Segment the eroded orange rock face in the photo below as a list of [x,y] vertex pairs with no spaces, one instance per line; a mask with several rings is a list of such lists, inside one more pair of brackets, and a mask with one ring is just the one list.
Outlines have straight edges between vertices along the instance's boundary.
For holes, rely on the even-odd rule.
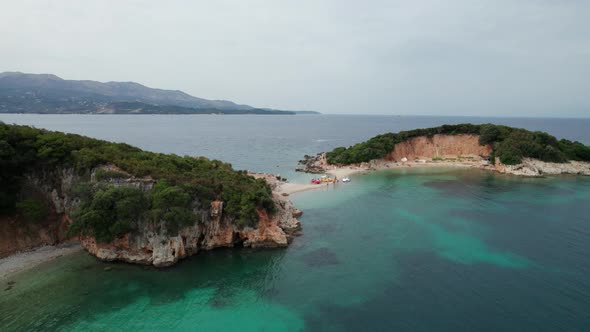
[[259,222],[257,228],[247,230],[240,233],[240,238],[245,240],[243,244],[246,247],[286,247],[288,243],[287,235],[281,227],[279,227],[278,220],[269,215],[265,210],[258,210]]
[[[136,221],[138,229],[108,243],[98,243],[94,237],[80,236],[81,245],[91,254],[102,260],[109,261],[122,261],[132,263],[152,265],[159,267],[172,265],[182,258],[195,254],[201,250],[210,250],[215,248],[240,246],[251,247],[284,247],[301,228],[298,218],[301,214],[287,198],[273,191],[276,212],[272,215],[263,210],[258,211],[259,219],[257,225],[240,227],[233,217],[224,213],[224,201],[213,201],[209,207],[194,204],[200,207],[193,211],[200,220],[173,233],[169,231],[165,221],[153,222]],[[52,172],[28,175],[25,180],[27,188],[33,188],[27,194],[34,194],[46,201],[50,208],[50,214],[46,220],[36,223],[29,223],[19,220],[19,216],[0,216],[0,258],[16,252],[47,244],[55,244],[66,240],[68,229],[72,222],[69,216],[76,210],[79,200],[70,195],[74,186],[87,180],[82,178],[72,169],[62,169]],[[129,178],[104,179],[113,186],[133,186],[147,191],[152,189],[154,182],[151,178]],[[277,186],[277,176],[267,175],[263,177],[274,190]],[[102,167],[110,170],[119,170],[114,166],[110,165]],[[91,173],[91,181],[96,181],[96,170]]]
[[479,145],[479,135],[470,135],[462,134],[460,135],[435,135],[431,137],[422,136],[413,138],[401,143],[396,144],[392,153],[388,154],[384,159],[388,161],[400,161],[405,158],[410,161],[423,159],[424,160],[430,160],[434,158],[441,158],[448,159],[460,157],[472,157],[477,158],[490,156],[492,152],[492,145]]
[[71,221],[67,215],[59,215],[52,209],[47,219],[41,222],[28,222],[4,216],[0,216],[0,258],[22,251],[45,245],[55,245],[68,239],[67,235],[67,231]]
[[200,250],[209,250],[220,247],[231,247],[238,246],[258,248],[263,247],[284,247],[288,245],[290,239],[300,228],[300,224],[295,217],[301,215],[301,211],[297,210],[290,201],[276,193],[273,197],[278,211],[272,215],[261,209],[257,211],[259,218],[258,224],[254,227],[239,227],[234,222],[223,215],[223,201],[213,201],[210,208],[207,212],[208,217],[206,221],[183,228],[174,236],[167,234],[164,224],[147,224],[132,234],[128,234],[109,243],[97,243],[93,237],[80,237],[81,244],[88,252],[102,260],[109,261],[120,261],[164,267],[172,265],[182,258],[195,254]]

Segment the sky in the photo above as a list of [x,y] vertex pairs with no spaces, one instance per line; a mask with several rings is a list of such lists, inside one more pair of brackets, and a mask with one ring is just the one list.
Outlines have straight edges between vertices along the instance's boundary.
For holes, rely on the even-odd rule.
[[55,74],[66,79],[86,79],[102,81],[134,81],[151,87],[179,90],[207,99],[224,99],[253,106],[297,110],[311,110],[333,114],[373,114],[590,117],[590,0],[483,0],[333,1],[311,0],[284,1],[276,0],[156,1],[64,0],[58,1],[0,0],[0,70]]

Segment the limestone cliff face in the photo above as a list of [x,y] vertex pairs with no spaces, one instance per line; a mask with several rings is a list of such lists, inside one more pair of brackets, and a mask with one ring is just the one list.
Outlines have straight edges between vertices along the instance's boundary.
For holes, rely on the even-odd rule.
[[286,247],[291,239],[301,228],[300,223],[296,218],[300,213],[289,200],[279,195],[273,195],[278,210],[274,215],[270,215],[264,210],[258,210],[259,221],[257,226],[241,228],[235,225],[233,220],[223,215],[223,203],[219,201],[212,202],[209,212],[209,217],[205,222],[192,225],[181,229],[177,235],[173,236],[167,234],[163,223],[157,225],[149,224],[142,224],[142,228],[110,243],[97,243],[93,237],[81,237],[81,244],[87,251],[101,260],[110,261],[120,261],[164,267],[172,265],[181,259],[195,254],[201,250],[209,250],[221,247],[250,247],[254,248],[265,247]]
[[463,134],[461,135],[435,135],[431,137],[423,136],[415,137],[401,143],[395,145],[393,151],[384,158],[386,161],[400,161],[406,157],[408,161],[419,160],[430,160],[434,158],[442,158],[447,159],[461,157],[470,157],[479,159],[482,157],[489,157],[492,152],[492,145],[479,145],[479,135],[471,135]]
[[[209,250],[220,247],[285,247],[301,228],[300,223],[296,218],[302,214],[286,197],[274,193],[272,197],[278,210],[272,215],[263,210],[258,211],[259,221],[255,227],[238,227],[232,218],[223,213],[223,202],[214,200],[208,208],[192,211],[200,216],[202,221],[181,229],[174,235],[168,234],[165,224],[140,223],[139,229],[109,243],[99,243],[92,237],[84,236],[80,237],[81,244],[90,253],[102,260],[154,265],[158,267],[169,266],[181,259],[194,254],[201,250]],[[77,184],[87,181],[96,182],[96,170],[87,178],[81,178],[71,169],[62,169],[52,172],[28,175],[22,189],[47,202],[50,211],[47,219],[37,223],[28,223],[18,220],[18,216],[0,216],[0,258],[16,252],[33,248],[43,245],[54,245],[66,240],[66,234],[71,222],[70,216],[79,204],[79,200],[72,195],[73,189]],[[154,182],[151,178],[140,178],[128,177],[101,180],[116,186],[133,186],[147,191],[152,189]],[[266,177],[272,189],[277,185],[271,182],[272,177]],[[113,165],[100,167],[113,170]]]
[[79,178],[72,169],[61,169],[56,171],[29,174],[24,178],[22,192],[28,197],[34,197],[47,203],[47,216],[41,221],[26,221],[18,214],[11,216],[0,216],[0,258],[22,251],[45,245],[55,245],[68,239],[66,234],[71,222],[69,214],[78,203],[76,199],[68,195],[74,184],[80,182]]

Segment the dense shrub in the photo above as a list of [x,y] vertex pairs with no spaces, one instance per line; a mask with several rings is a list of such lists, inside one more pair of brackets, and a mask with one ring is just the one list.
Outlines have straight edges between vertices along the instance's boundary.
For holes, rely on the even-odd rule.
[[16,204],[16,208],[26,221],[33,222],[39,222],[43,220],[48,216],[49,210],[46,204],[42,201],[34,199],[26,199],[21,201]]
[[326,154],[327,159],[330,164],[348,164],[359,163],[382,158],[393,151],[395,144],[403,142],[414,137],[423,136],[431,137],[437,134],[455,135],[460,134],[470,134],[479,135],[479,141],[480,145],[492,144],[493,148],[492,157],[499,157],[504,164],[519,164],[525,156],[551,162],[563,162],[570,160],[590,161],[590,147],[586,146],[581,143],[564,140],[558,141],[555,137],[543,132],[532,132],[522,129],[490,124],[477,125],[469,124],[459,124],[457,125],[445,125],[438,127],[383,134],[347,148],[339,147]]
[[499,138],[501,133],[497,126],[488,124],[484,125],[482,125],[480,131],[479,144],[481,145],[492,144],[496,142]]
[[75,221],[70,229],[71,233],[81,233],[87,235],[94,236],[100,242],[108,242],[121,235],[131,231],[137,222],[141,222],[146,211],[149,206],[149,202],[142,190],[134,187],[119,187],[111,186],[106,189],[96,191],[90,200],[83,203],[72,216]]
[[105,169],[100,169],[95,172],[95,177],[97,181],[100,181],[110,179],[116,179],[128,177],[123,173],[118,171]]
[[579,142],[572,142],[568,140],[563,139],[558,142],[559,150],[563,152],[568,159],[572,160],[585,161],[590,160],[590,147],[586,146]]

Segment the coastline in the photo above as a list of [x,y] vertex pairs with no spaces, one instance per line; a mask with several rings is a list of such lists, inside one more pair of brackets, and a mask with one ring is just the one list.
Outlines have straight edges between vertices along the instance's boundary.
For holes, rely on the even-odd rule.
[[[367,166],[345,166],[341,167],[330,165],[328,169],[324,173],[341,179],[353,175],[366,173],[372,171],[376,171],[413,168],[444,168],[448,167],[465,168],[493,169],[482,165],[480,162],[447,162],[443,161],[439,162],[423,162],[409,161],[404,163],[388,162],[384,162],[372,164],[371,167]],[[281,182],[276,184],[276,193],[287,196],[295,193],[325,188],[325,185],[291,182]]]
[[[380,160],[375,160],[370,163],[364,163],[360,165],[352,165],[339,167],[334,165],[327,165],[325,173],[340,179],[354,175],[366,173],[372,171],[377,171],[414,168],[473,168],[491,171],[502,174],[510,174],[530,176],[539,176],[535,174],[517,173],[511,169],[501,171],[492,165],[483,164],[482,161],[427,161],[423,160],[400,162]],[[75,240],[71,240],[54,246],[48,245],[17,253],[0,259],[0,280],[6,280],[11,276],[62,256],[82,251],[83,249],[79,242]],[[275,195],[288,196],[295,193],[326,188],[326,186],[306,183],[293,183],[278,179],[276,175],[260,173],[249,174],[257,178],[265,178],[272,188]]]
[[[10,289],[12,280],[9,279],[19,273],[35,267],[43,263],[50,262],[60,257],[82,251],[85,249],[92,255],[104,260],[113,260],[111,259],[104,259],[89,250],[84,243],[76,239],[72,239],[55,245],[45,245],[34,248],[28,249],[0,258],[0,281],[10,280],[8,286]],[[266,180],[272,188],[273,196],[276,200],[282,201],[281,205],[284,210],[286,205],[293,208],[291,203],[287,204],[288,198],[284,197],[292,193],[316,188],[315,186],[307,184],[287,183],[283,181],[275,175],[269,174],[249,174],[257,178],[262,178]],[[270,241],[277,241],[276,246],[286,246],[290,237],[300,226],[294,216],[296,214],[300,215],[302,211],[294,210],[293,216],[288,215],[288,223],[281,220],[276,221],[275,227],[278,227],[284,231],[292,231],[286,235],[281,232],[276,239],[276,229],[270,229],[271,224],[266,225],[266,231],[265,236],[270,237]],[[254,239],[264,244],[264,238],[259,239],[261,235],[253,234]],[[223,240],[226,240],[222,237],[220,237],[221,244],[214,243],[213,247],[224,246]],[[282,241],[281,235],[288,237]]]
[[277,188],[277,193],[287,195],[293,194],[299,192],[307,191],[326,187],[324,186],[323,186],[315,184],[293,183],[288,182],[280,184]]
[[32,268],[42,263],[47,262],[62,256],[78,252],[83,250],[79,242],[75,240],[71,240],[54,246],[49,246],[49,245],[40,247],[8,256],[0,259],[0,280],[6,279],[15,274]]
[[347,177],[351,175],[372,171],[376,171],[392,169],[423,168],[435,168],[439,167],[443,168],[448,167],[465,168],[492,169],[481,164],[481,162],[448,162],[442,161],[438,162],[426,162],[409,161],[405,162],[384,162],[374,163],[370,166],[346,166],[340,167],[334,166],[330,166],[330,168],[326,169],[326,173],[339,178]]
[[255,178],[260,179],[264,179],[268,183],[272,190],[274,194],[281,196],[288,196],[295,193],[299,192],[312,190],[322,188],[323,186],[308,183],[288,182],[284,179],[277,175],[266,173],[249,173],[249,175]]

